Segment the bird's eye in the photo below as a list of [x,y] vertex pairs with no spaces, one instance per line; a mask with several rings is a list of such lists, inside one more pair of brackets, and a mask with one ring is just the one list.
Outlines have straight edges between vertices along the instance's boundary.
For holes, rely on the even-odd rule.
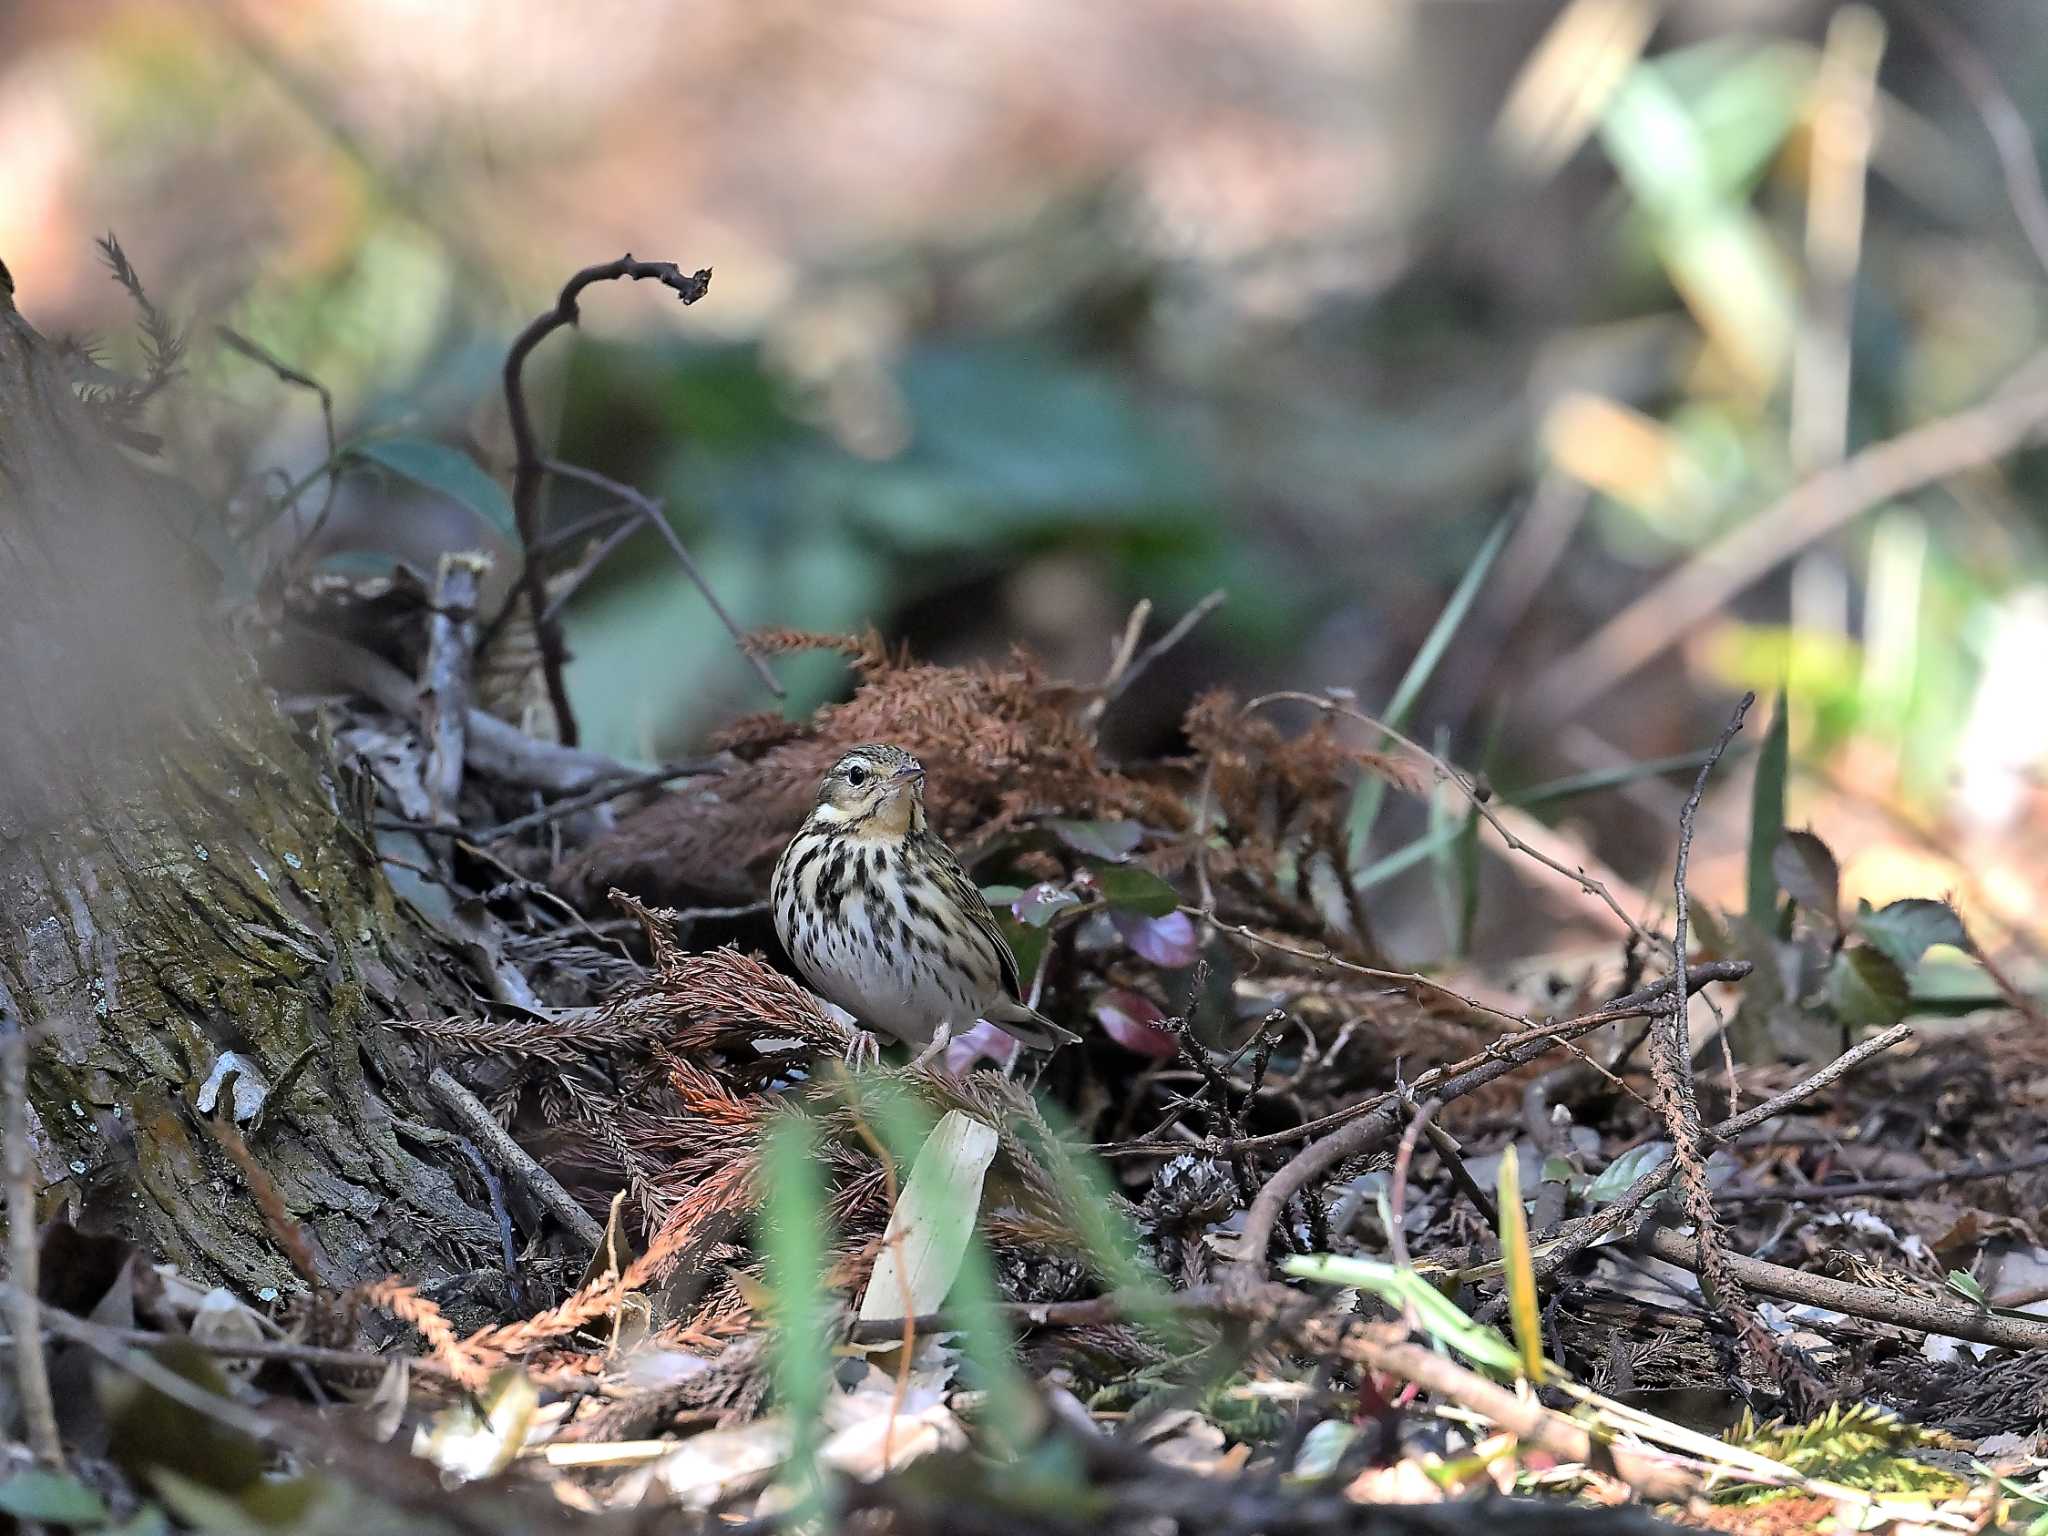
[[858,789],[866,783],[871,775],[869,770],[864,766],[856,764],[848,768],[845,776],[850,786]]

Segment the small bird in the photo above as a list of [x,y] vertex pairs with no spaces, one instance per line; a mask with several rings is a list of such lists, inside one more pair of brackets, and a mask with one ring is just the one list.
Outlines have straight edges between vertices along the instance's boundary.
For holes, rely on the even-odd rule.
[[1017,963],[984,898],[943,841],[929,828],[924,807],[924,769],[917,759],[894,745],[870,744],[849,749],[821,780],[812,812],[781,855],[771,881],[776,933],[809,986],[871,1027],[923,1049],[920,1061],[937,1054],[951,1034],[985,1019],[1024,1043],[1049,1049],[1079,1039],[1024,1004]]

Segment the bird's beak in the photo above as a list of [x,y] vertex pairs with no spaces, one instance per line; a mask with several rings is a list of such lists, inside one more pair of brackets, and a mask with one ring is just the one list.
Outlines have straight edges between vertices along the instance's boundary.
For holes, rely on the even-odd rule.
[[905,765],[897,768],[891,777],[898,781],[908,781],[914,783],[921,784],[925,776],[923,768],[915,765]]

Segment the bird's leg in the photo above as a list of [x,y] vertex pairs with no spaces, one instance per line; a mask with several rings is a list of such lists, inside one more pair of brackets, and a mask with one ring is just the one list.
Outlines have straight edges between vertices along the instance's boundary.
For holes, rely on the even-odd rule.
[[929,1067],[934,1060],[942,1058],[951,1037],[952,1029],[949,1022],[940,1022],[931,1041],[916,1055],[911,1064],[914,1069],[923,1069]]

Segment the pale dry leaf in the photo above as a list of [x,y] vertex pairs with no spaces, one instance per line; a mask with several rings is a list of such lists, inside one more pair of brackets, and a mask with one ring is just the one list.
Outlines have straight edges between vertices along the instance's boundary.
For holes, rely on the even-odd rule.
[[860,1312],[861,1321],[894,1319],[933,1312],[942,1304],[960,1270],[980,1206],[983,1180],[999,1143],[995,1129],[956,1109],[943,1117],[919,1153],[890,1220]]

